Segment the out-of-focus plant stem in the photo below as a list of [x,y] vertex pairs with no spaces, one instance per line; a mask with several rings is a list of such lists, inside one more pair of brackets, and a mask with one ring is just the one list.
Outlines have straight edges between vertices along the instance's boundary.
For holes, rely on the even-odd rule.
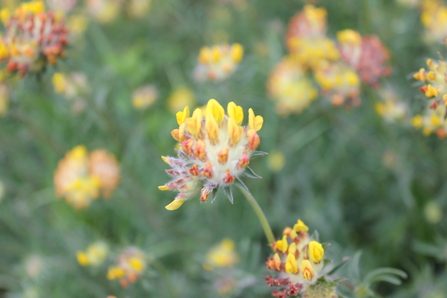
[[263,228],[269,244],[271,245],[276,242],[272,231],[268,221],[261,208],[252,194],[241,186],[236,184],[237,186],[240,190],[245,196],[248,201],[255,212]]

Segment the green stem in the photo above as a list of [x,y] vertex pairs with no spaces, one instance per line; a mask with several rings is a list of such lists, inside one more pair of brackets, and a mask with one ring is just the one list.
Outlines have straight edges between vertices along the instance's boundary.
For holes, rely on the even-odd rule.
[[243,187],[240,185],[236,184],[236,185],[245,196],[248,201],[255,212],[264,230],[264,232],[270,245],[271,245],[276,242],[273,233],[266,217],[263,212],[261,208],[252,194]]

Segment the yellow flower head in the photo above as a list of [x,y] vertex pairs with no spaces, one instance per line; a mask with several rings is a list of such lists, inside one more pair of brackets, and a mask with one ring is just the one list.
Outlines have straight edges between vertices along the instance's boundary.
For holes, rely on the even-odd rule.
[[360,105],[359,95],[360,79],[357,74],[356,71],[346,64],[339,62],[334,63],[328,63],[315,70],[314,75],[316,81],[320,86],[324,94],[326,94],[334,106],[339,106],[347,103],[353,105]]
[[375,105],[376,111],[386,122],[391,123],[403,120],[405,118],[408,111],[408,107],[405,102],[399,99],[394,91],[390,88],[386,88],[379,90],[378,94],[380,99]]
[[280,171],[284,168],[285,164],[285,157],[283,153],[281,151],[277,150],[274,150],[270,152],[268,156],[268,165],[271,170],[275,172],[279,172]]
[[272,245],[275,254],[266,261],[266,267],[271,270],[278,272],[278,277],[267,276],[266,281],[268,285],[273,287],[280,286],[284,289],[277,292],[285,292],[296,293],[295,296],[306,291],[308,287],[315,284],[320,276],[324,266],[323,257],[324,259],[324,250],[321,244],[316,241],[311,239],[307,232],[308,228],[300,219],[294,228],[287,227],[283,230],[283,238]]
[[443,1],[437,0],[424,0],[422,5],[421,24],[425,27],[426,31],[424,35],[426,41],[430,43],[438,42],[447,39],[447,6],[444,5]]
[[204,268],[208,270],[213,270],[216,266],[217,268],[226,267],[232,267],[238,262],[239,258],[238,254],[234,251],[234,242],[230,239],[227,238],[223,240],[222,239],[221,243],[211,249],[206,255],[206,260],[204,264]]
[[309,78],[305,75],[305,71],[299,62],[290,57],[286,57],[277,64],[271,73],[268,80],[267,85],[269,96],[275,103],[278,114],[282,116],[286,116],[291,113],[299,114],[311,104],[317,97],[318,93]]
[[[216,100],[210,99],[203,113],[201,108],[195,109],[190,117],[189,107],[184,109],[176,114],[177,121],[179,128],[172,131],[173,138],[182,145],[177,158],[171,157],[162,157],[172,168],[166,172],[174,179],[158,189],[163,190],[173,190],[179,192],[174,201],[165,208],[169,210],[174,210],[180,207],[183,203],[200,190],[200,201],[206,201],[211,193],[217,188],[231,186],[235,180],[241,176],[250,162],[250,158],[260,143],[260,139],[257,133],[263,126],[263,118],[255,113],[251,108],[248,112],[248,126],[241,126],[244,116],[243,109],[234,103],[228,103],[227,114],[223,108]],[[227,192],[231,202],[232,200],[231,192]]]
[[136,282],[140,275],[143,274],[146,267],[146,258],[144,253],[140,250],[134,247],[129,247],[121,252],[116,261],[116,265],[109,268],[107,275],[107,279],[112,280],[119,279],[122,287],[127,287],[132,283]]
[[77,146],[66,154],[66,156],[59,163],[54,175],[54,183],[57,197],[64,197],[68,203],[73,205],[77,209],[87,208],[90,204],[92,200],[98,198],[101,191],[105,197],[109,196],[119,181],[119,166],[113,156],[102,150],[93,151],[90,156],[85,146]]
[[206,81],[204,80],[220,81],[225,79],[231,75],[236,69],[243,57],[244,50],[242,45],[235,43],[231,45],[215,45],[211,47],[203,47],[200,51],[198,58],[198,64],[195,70],[194,76],[197,81]]
[[151,106],[156,100],[158,96],[158,92],[155,86],[151,85],[147,85],[139,88],[135,90],[132,96],[132,102],[133,106],[137,109],[145,109]]

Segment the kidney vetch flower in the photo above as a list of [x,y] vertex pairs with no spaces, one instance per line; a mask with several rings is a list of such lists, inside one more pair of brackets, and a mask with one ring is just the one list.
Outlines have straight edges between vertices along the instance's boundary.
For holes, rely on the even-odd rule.
[[217,187],[222,187],[230,201],[233,200],[230,186],[243,174],[250,162],[250,157],[256,154],[255,149],[260,145],[260,139],[257,133],[262,127],[264,118],[255,115],[251,108],[248,112],[248,126],[241,126],[244,116],[243,108],[230,101],[228,105],[226,115],[222,106],[216,100],[210,99],[204,112],[198,107],[190,117],[190,111],[188,107],[176,114],[177,121],[179,128],[172,131],[173,138],[180,143],[177,158],[171,157],[162,157],[164,161],[173,168],[166,171],[173,178],[170,182],[158,188],[163,191],[174,190],[179,192],[174,201],[165,208],[169,210],[176,210],[187,200],[201,189],[200,194],[200,200],[205,202]]
[[80,145],[69,151],[59,163],[54,175],[54,183],[57,197],[65,197],[67,202],[73,205],[77,209],[87,208],[93,199],[97,199],[101,193],[105,198],[109,198],[120,181],[120,167],[118,162],[113,155],[103,150],[97,150],[93,151],[89,154],[85,146]]
[[286,227],[283,232],[283,238],[275,242],[272,246],[275,253],[273,257],[269,257],[266,263],[266,267],[279,273],[276,278],[269,275],[265,277],[267,284],[272,287],[280,287],[283,289],[273,291],[272,296],[281,298],[292,297],[315,297],[311,294],[321,293],[317,297],[326,297],[330,298],[339,296],[335,292],[336,283],[326,281],[322,276],[322,271],[325,263],[324,258],[325,251],[322,244],[312,239],[308,232],[309,228],[300,220],[292,227]]
[[241,44],[235,43],[231,45],[226,44],[216,45],[209,47],[203,47],[200,51],[198,58],[198,64],[194,72],[194,76],[197,81],[203,81],[207,80],[216,81],[220,81],[225,79],[231,75],[237,68],[243,57],[243,48]]
[[146,257],[144,253],[139,249],[135,247],[128,247],[120,253],[116,261],[116,265],[109,267],[107,275],[108,280],[112,280],[119,279],[120,283],[122,287],[126,287],[138,280],[139,276],[143,274],[146,267]]
[[0,15],[6,31],[4,35],[0,40],[0,61],[7,61],[6,70],[10,72],[14,72],[18,71],[19,75],[23,76],[29,71],[38,71],[48,64],[55,64],[59,58],[65,56],[65,49],[68,43],[68,31],[64,23],[64,19],[55,15],[52,11],[46,11],[43,1],[29,1],[21,4],[16,10],[12,12],[6,8],[1,10]]

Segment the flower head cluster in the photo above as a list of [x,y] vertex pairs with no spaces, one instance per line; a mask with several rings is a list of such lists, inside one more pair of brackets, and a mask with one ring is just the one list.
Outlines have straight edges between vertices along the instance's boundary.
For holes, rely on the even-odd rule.
[[112,280],[119,279],[120,283],[122,287],[126,287],[133,283],[137,281],[140,275],[142,275],[146,267],[146,256],[142,251],[135,247],[128,247],[119,255],[116,261],[116,265],[109,267],[107,275],[108,280]]
[[437,42],[445,40],[447,37],[447,6],[445,6],[442,0],[424,0],[422,4],[421,24],[425,27],[426,31],[424,35],[427,42]]
[[278,286],[283,290],[276,290],[272,292],[272,296],[281,298],[292,297],[296,297],[305,292],[312,285],[316,284],[321,274],[324,264],[324,248],[320,243],[312,239],[308,234],[308,227],[299,219],[293,228],[287,227],[283,232],[283,238],[272,245],[272,247],[275,253],[273,257],[269,257],[266,263],[266,267],[271,270],[278,272],[277,277],[267,276],[266,281],[269,286],[274,287]]
[[107,258],[109,251],[107,244],[101,241],[100,241],[93,243],[87,247],[86,251],[78,251],[76,255],[79,264],[83,266],[95,266],[99,265]]
[[62,95],[71,101],[72,101],[72,109],[74,113],[84,111],[86,104],[85,98],[90,91],[90,87],[88,81],[88,79],[84,73],[76,72],[65,74],[57,72],[53,75],[52,80],[53,86],[55,92]]
[[361,36],[358,32],[348,29],[337,33],[337,37],[342,60],[355,69],[363,82],[376,87],[380,84],[378,80],[381,77],[390,75],[391,68],[385,65],[390,56],[388,51],[377,36]]
[[83,146],[77,146],[66,154],[66,155],[59,163],[54,175],[54,183],[57,197],[64,197],[68,203],[72,204],[76,209],[80,209],[88,207],[93,199],[97,199],[101,193],[105,198],[109,198],[114,190],[117,186],[120,180],[120,169],[119,164],[113,155],[103,150],[96,150],[88,154],[87,149]]
[[207,80],[216,81],[220,81],[225,79],[231,75],[237,68],[243,57],[244,50],[241,44],[235,43],[231,45],[224,44],[220,45],[215,45],[211,47],[203,47],[200,51],[198,59],[198,64],[194,72],[194,76],[197,81],[203,81]]
[[338,44],[326,36],[327,23],[326,19],[327,11],[323,8],[317,8],[311,5],[306,5],[302,11],[297,13],[290,21],[286,39],[288,48],[290,53],[275,68],[270,75],[267,86],[270,97],[276,102],[277,110],[280,115],[287,115],[291,113],[299,113],[310,105],[311,101],[317,97],[318,93],[317,89],[306,76],[308,72],[312,73],[323,96],[328,98],[334,106],[347,105],[360,105],[360,81],[373,86],[378,86],[380,77],[390,74],[390,69],[386,64],[390,55],[377,36],[368,36],[362,37],[358,32],[351,30],[345,30],[338,33]]
[[149,107],[154,103],[158,96],[158,92],[156,87],[152,85],[146,85],[137,89],[133,92],[132,99],[132,103],[135,108],[140,110],[145,109]]
[[38,71],[48,64],[55,64],[59,58],[65,56],[65,49],[68,43],[68,31],[64,24],[64,20],[58,17],[51,11],[46,12],[44,2],[35,0],[28,2],[22,3],[17,9],[12,12],[7,9],[2,9],[0,13],[0,17],[6,28],[6,32],[0,40],[0,61],[7,61],[6,70],[10,72],[17,72],[23,77],[29,71]]
[[[200,200],[204,203],[217,187],[223,187],[225,191],[243,174],[250,162],[250,158],[255,152],[260,143],[260,138],[257,133],[262,127],[264,118],[255,115],[251,108],[248,112],[248,126],[241,126],[244,118],[244,113],[242,107],[238,106],[233,102],[229,102],[226,115],[223,107],[216,100],[210,99],[204,111],[198,107],[191,116],[188,106],[176,114],[177,122],[180,128],[172,130],[172,136],[180,145],[177,151],[179,157],[162,157],[164,161],[173,168],[166,171],[173,179],[158,189],[165,191],[171,190],[179,192],[174,201],[165,208],[169,210],[178,209],[183,203],[200,190]],[[231,190],[227,190],[227,197],[232,201]]]
[[312,101],[316,99],[318,92],[310,80],[306,75],[303,66],[295,61],[292,57],[285,57],[279,62],[271,73],[267,85],[270,97],[276,102],[276,107],[278,114],[286,116],[290,113],[299,113],[304,109],[308,107]]
[[316,8],[311,5],[306,5],[302,11],[297,13],[292,19],[289,24],[287,35],[287,45],[291,54],[303,64],[313,67],[317,67],[321,61],[328,60],[335,60],[339,58],[339,54],[335,43],[330,39],[326,37],[326,33],[327,21],[326,22],[327,11],[323,8]]
[[377,102],[375,106],[377,113],[382,117],[383,117],[386,122],[391,123],[401,121],[405,119],[408,111],[408,105],[397,97],[396,93],[389,87],[379,90],[379,95],[380,101]]
[[330,100],[334,106],[339,106],[349,102],[350,105],[360,105],[359,92],[359,87],[360,81],[356,72],[349,66],[341,62],[336,62],[334,63],[327,63],[316,71],[314,74],[316,81],[320,86],[323,92]]
[[445,121],[447,100],[447,62],[442,60],[434,61],[431,59],[427,59],[427,69],[421,68],[418,72],[414,74],[414,78],[425,83],[419,90],[426,96],[426,108],[422,115],[418,115],[413,118],[413,125],[418,128],[422,128],[424,134],[428,135],[433,132],[437,133],[439,137],[445,137],[447,134],[447,121]]
[[239,257],[234,248],[235,244],[231,239],[227,238],[223,240],[219,244],[210,249],[206,255],[206,260],[203,266],[206,270],[210,271],[216,268],[220,268],[231,267],[235,265],[238,261]]

